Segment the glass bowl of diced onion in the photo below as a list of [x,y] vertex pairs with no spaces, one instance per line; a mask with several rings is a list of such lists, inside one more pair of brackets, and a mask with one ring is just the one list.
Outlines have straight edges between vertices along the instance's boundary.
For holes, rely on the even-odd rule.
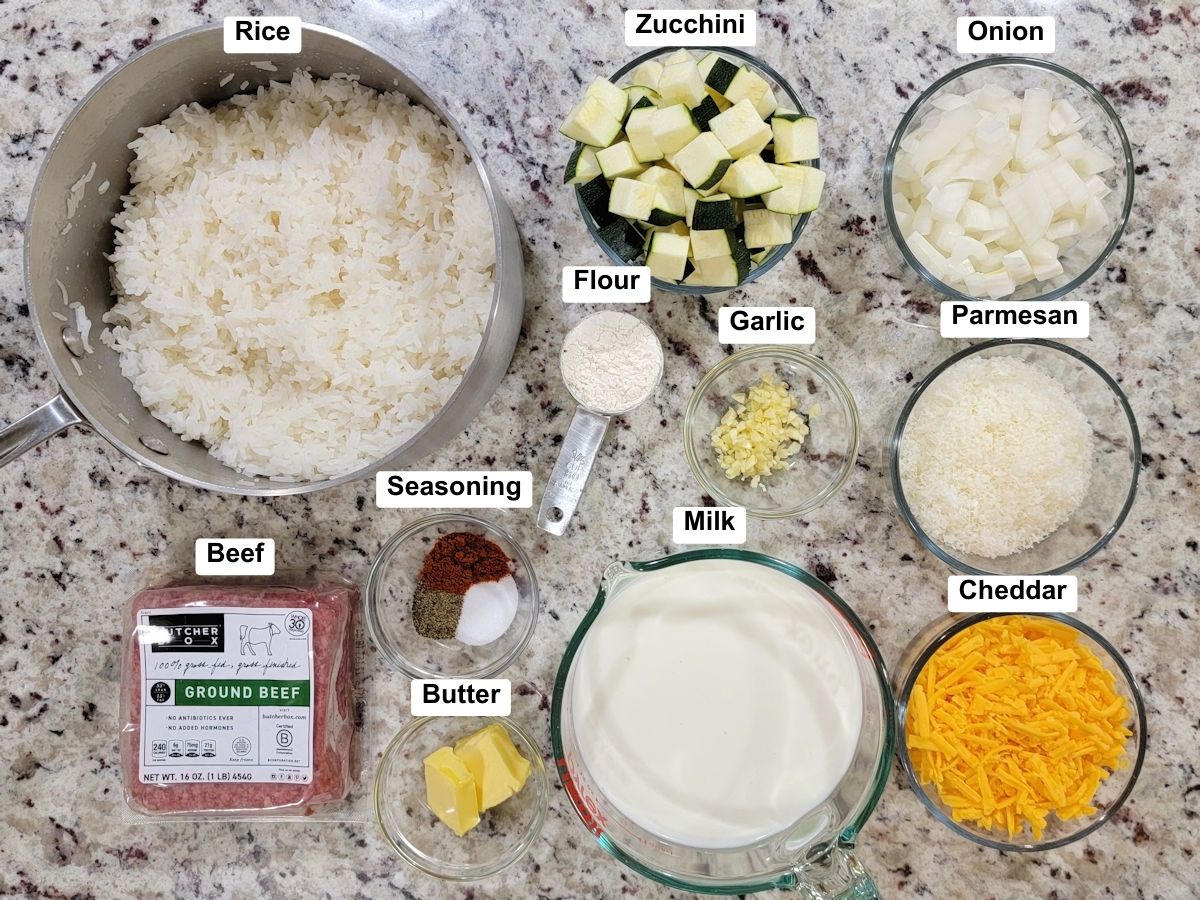
[[[798,349],[780,346],[749,347],[728,357],[712,369],[697,385],[684,414],[684,440],[686,457],[701,488],[720,505],[744,507],[749,515],[768,519],[791,518],[807,514],[824,504],[845,484],[855,466],[860,439],[860,427],[856,401],[843,379],[821,359]],[[789,447],[784,467],[758,478],[728,476],[715,447],[712,434],[732,411],[745,406],[748,394],[765,380],[772,385],[785,385],[795,413],[804,421],[807,431],[798,447]]]
[[[1115,109],[1093,85],[1066,68],[1040,59],[995,56],[968,64],[939,79],[917,99],[902,119],[886,155],[882,196],[889,230],[904,261],[926,282],[949,299],[1050,300],[1060,298],[1091,278],[1120,240],[1132,207],[1134,166],[1129,142]],[[990,179],[985,174],[1007,149],[1016,160]],[[973,111],[982,117],[968,128],[963,121]]]
[[[638,68],[647,62],[659,62],[682,50],[689,51],[699,59],[709,52],[714,52],[757,73],[767,82],[774,93],[780,108],[786,108],[803,116],[811,116],[789,83],[775,70],[757,57],[731,47],[664,47],[652,50],[638,56],[617,70],[609,79],[614,85],[623,86]],[[691,283],[668,281],[657,278],[650,279],[654,288],[672,293],[692,295],[726,292],[746,285],[760,278],[786,257],[809,223],[812,213],[803,213],[795,217],[790,240],[771,249],[752,255],[752,263],[747,276],[736,285],[711,286],[695,281]],[[613,265],[625,266],[631,264],[601,235],[601,228],[577,192],[577,197],[580,213],[589,232]],[[806,163],[815,168],[820,168],[819,157]]]
[[[899,732],[898,753],[909,786],[933,816],[957,834],[983,846],[1003,851],[1034,852],[1057,848],[1087,837],[1111,819],[1129,797],[1140,775],[1147,743],[1146,711],[1137,680],[1117,649],[1103,635],[1071,616],[1048,613],[1013,615],[1047,621],[1073,631],[1077,645],[1094,656],[1108,676],[1113,694],[1123,698],[1129,715],[1123,757],[1101,782],[1089,802],[1095,811],[1064,819],[1051,811],[1040,837],[1035,837],[1027,823],[1014,834],[998,824],[988,829],[966,818],[942,797],[936,784],[923,784],[909,741],[910,711],[913,694],[933,656],[951,639],[986,621],[1004,617],[1008,614],[948,614],[930,623],[913,638],[892,670]],[[980,778],[998,778],[994,771],[980,772]],[[1048,747],[1046,752],[1052,761],[1056,751]],[[960,794],[968,793],[959,785]],[[967,798],[949,798],[957,802]],[[1035,780],[1037,773],[1028,773]]]

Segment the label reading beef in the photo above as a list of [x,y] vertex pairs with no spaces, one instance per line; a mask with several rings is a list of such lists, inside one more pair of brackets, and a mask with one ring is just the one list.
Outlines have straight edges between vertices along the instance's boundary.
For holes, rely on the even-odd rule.
[[304,608],[210,608],[202,613],[182,609],[139,612],[137,639],[142,656],[141,713],[141,781],[155,784],[258,782],[277,783],[312,783],[313,662],[311,613]]

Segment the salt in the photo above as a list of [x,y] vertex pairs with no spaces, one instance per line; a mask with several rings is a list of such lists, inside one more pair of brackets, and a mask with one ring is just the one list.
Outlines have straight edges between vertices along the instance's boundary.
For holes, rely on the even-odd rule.
[[517,612],[519,593],[515,580],[509,575],[498,581],[478,583],[470,587],[465,594],[455,637],[464,644],[475,646],[485,645],[501,638],[511,625]]

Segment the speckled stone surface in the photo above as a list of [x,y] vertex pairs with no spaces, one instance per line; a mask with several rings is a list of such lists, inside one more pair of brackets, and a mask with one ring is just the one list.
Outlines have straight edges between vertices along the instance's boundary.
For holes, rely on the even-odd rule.
[[[76,427],[0,471],[0,893],[49,897],[168,896],[548,897],[679,896],[625,871],[596,847],[556,784],[544,831],[524,861],[467,892],[424,877],[396,860],[369,823],[133,825],[124,817],[117,751],[119,606],[147,578],[188,568],[197,535],[240,534],[275,538],[282,566],[316,562],[359,580],[384,539],[418,514],[374,509],[368,481],[304,497],[258,500],[201,493],[140,470],[93,433]],[[861,853],[885,897],[1192,897],[1200,883],[1200,634],[1200,520],[1196,468],[1200,452],[1200,223],[1197,188],[1199,12],[1100,0],[1047,7],[1058,17],[1058,60],[1103,87],[1122,116],[1136,153],[1137,198],[1124,239],[1100,272],[1076,296],[1093,302],[1092,338],[1078,345],[1110,370],[1130,396],[1143,430],[1142,485],[1126,527],[1104,552],[1080,569],[1081,617],[1111,638],[1139,676],[1150,717],[1149,750],[1139,786],[1115,821],[1080,843],[1041,855],[1001,855],[956,839],[927,814],[896,769],[876,814],[861,834]],[[963,61],[952,50],[955,19],[968,5],[924,0],[918,3],[763,3],[757,52],[789,78],[822,121],[828,198],[792,257],[735,300],[811,303],[820,315],[816,351],[845,375],[860,403],[865,439],[857,470],[842,494],[808,520],[751,524],[749,546],[796,562],[828,581],[864,617],[889,661],[943,608],[946,570],[921,548],[893,511],[878,461],[887,423],[912,382],[957,346],[936,335],[935,297],[901,270],[881,229],[880,174],[885,147],[899,118],[922,88]],[[527,306],[523,334],[509,375],[475,424],[427,465],[528,468],[544,484],[571,409],[554,361],[565,329],[584,313],[559,302],[560,266],[601,261],[559,179],[566,145],[554,129],[586,80],[627,60],[619,4],[603,0],[562,3],[346,2],[249,8],[292,15],[350,32],[403,60],[464,123],[514,210],[525,240]],[[554,540],[536,530],[534,510],[495,514],[525,543],[542,584],[544,612],[531,647],[512,670],[515,715],[549,751],[547,697],[560,654],[610,560],[668,553],[671,507],[702,500],[680,452],[681,409],[700,376],[729,350],[715,342],[715,304],[661,294],[638,313],[656,327],[667,349],[665,379],[651,403],[617,422],[570,536]],[[11,421],[55,393],[23,297],[21,243],[27,199],[46,146],[74,103],[101,77],[138,49],[170,33],[247,8],[202,0],[93,4],[51,1],[0,4],[0,360],[0,416]],[[409,717],[399,702],[379,712],[396,727]]]

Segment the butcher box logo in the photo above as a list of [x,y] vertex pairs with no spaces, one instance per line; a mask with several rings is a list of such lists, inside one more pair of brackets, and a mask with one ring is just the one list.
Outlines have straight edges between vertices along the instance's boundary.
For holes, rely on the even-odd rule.
[[225,648],[225,636],[224,615],[217,613],[191,614],[147,615],[147,626],[144,640],[150,644],[151,652],[188,652],[223,653]]

